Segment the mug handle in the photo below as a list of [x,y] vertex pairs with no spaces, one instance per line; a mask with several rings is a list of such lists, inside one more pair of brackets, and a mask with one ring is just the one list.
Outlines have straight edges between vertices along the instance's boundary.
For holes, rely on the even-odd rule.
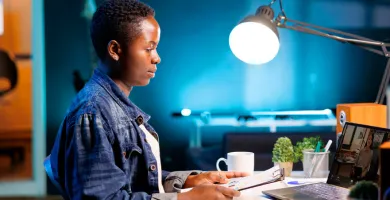
[[227,164],[227,159],[223,158],[219,158],[216,163],[216,167],[218,171],[223,171],[219,168],[219,164],[221,161],[225,162],[226,166]]

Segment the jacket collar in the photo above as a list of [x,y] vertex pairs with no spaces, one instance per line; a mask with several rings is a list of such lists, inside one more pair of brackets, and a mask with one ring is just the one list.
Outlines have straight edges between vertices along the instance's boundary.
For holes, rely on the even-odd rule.
[[124,107],[124,109],[128,110],[131,118],[135,121],[138,117],[142,117],[144,122],[147,122],[150,118],[150,116],[144,112],[138,107],[125,95],[111,78],[101,70],[97,67],[94,71],[92,78],[95,81],[104,88],[117,103]]

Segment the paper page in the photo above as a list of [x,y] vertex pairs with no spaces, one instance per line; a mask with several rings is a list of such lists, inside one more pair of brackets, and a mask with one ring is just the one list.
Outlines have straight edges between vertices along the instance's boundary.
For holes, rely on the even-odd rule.
[[237,190],[248,187],[267,182],[273,179],[275,179],[274,173],[278,171],[280,168],[279,166],[275,166],[273,167],[260,173],[245,177],[237,178],[230,179],[229,183],[222,185],[224,186],[236,189]]

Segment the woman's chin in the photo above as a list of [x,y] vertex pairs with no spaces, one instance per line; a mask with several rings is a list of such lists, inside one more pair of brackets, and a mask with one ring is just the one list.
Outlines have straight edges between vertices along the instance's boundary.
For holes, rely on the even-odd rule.
[[150,79],[146,79],[146,80],[141,81],[136,85],[139,86],[145,86],[149,85],[150,81]]

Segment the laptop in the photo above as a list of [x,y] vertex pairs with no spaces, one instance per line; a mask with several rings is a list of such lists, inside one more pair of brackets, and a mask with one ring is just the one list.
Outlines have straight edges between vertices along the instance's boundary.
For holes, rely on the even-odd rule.
[[359,181],[366,180],[378,183],[379,177],[379,146],[384,142],[390,139],[390,129],[376,127],[354,123],[346,122],[338,142],[337,147],[329,173],[327,183],[316,183],[293,187],[263,191],[264,194],[277,199],[329,199],[333,200],[338,199],[347,199],[349,192],[349,188],[356,184]]

